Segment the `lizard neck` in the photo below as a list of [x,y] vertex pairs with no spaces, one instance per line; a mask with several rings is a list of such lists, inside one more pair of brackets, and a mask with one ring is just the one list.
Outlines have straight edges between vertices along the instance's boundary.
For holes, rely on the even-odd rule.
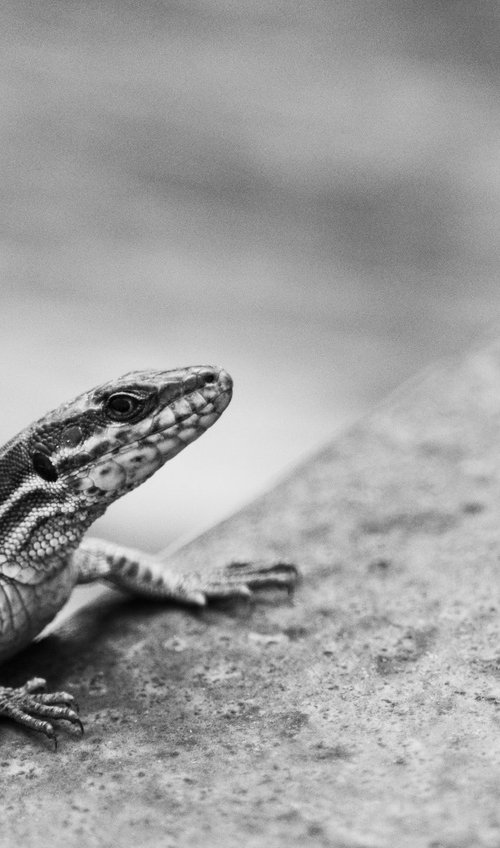
[[0,561],[23,562],[41,562],[54,556],[63,558],[67,553],[76,548],[87,529],[105,510],[105,505],[90,505],[82,503],[82,499],[68,491],[64,485],[49,488],[30,471],[30,458],[23,440],[17,440],[6,446],[0,456]]

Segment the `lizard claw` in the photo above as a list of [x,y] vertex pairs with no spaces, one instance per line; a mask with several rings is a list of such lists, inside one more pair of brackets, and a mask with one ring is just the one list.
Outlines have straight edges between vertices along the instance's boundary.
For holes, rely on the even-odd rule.
[[19,688],[5,687],[0,687],[0,716],[8,718],[23,726],[44,734],[54,742],[55,750],[57,750],[57,737],[53,726],[48,719],[59,721],[67,721],[78,726],[82,735],[84,731],[83,725],[75,709],[75,702],[73,696],[65,692],[45,693],[38,690],[45,688],[45,681],[40,678],[34,678]]
[[274,563],[238,561],[229,564],[225,570],[229,581],[236,579],[244,581],[245,585],[251,589],[276,587],[286,589],[288,594],[292,594],[299,579],[299,573],[297,567],[290,562],[280,561]]
[[188,602],[200,603],[197,599],[201,596],[206,604],[207,599],[240,598],[250,600],[253,596],[253,589],[284,588],[290,595],[294,591],[298,578],[298,570],[293,564],[286,562],[267,563],[244,561],[235,561],[218,571],[204,573],[192,573],[184,577],[177,593],[177,597]]

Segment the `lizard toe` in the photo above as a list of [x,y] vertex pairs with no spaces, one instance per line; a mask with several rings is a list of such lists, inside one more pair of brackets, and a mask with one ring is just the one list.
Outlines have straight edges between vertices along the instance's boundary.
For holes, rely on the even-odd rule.
[[78,727],[83,736],[84,729],[75,707],[74,697],[70,694],[64,692],[48,693],[35,692],[46,684],[42,679],[34,678],[21,687],[0,687],[0,716],[10,719],[20,725],[45,735],[54,742],[57,750],[57,739],[54,727],[51,721],[66,721]]

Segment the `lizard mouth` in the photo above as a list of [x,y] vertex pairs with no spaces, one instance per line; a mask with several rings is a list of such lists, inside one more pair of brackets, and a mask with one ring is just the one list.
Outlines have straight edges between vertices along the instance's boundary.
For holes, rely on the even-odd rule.
[[[150,416],[149,422],[145,422],[147,431],[143,434],[146,438],[150,435],[161,432],[171,434],[186,435],[191,428],[204,430],[211,426],[228,406],[232,396],[232,388],[231,383],[225,380],[212,383],[185,393],[173,400],[162,401],[162,393],[160,393],[160,402],[158,411]],[[224,371],[224,377],[229,377]]]

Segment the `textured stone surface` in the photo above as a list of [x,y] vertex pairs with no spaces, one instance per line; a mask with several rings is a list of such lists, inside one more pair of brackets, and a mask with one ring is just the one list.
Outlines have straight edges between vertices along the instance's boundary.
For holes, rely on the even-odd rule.
[[108,846],[328,846],[338,848],[499,846],[500,842],[500,349],[498,345],[424,375],[295,472],[271,492],[195,542],[181,554],[186,567],[243,555],[287,556],[300,563],[304,579],[293,604],[275,595],[253,608],[244,605],[212,607],[202,612],[128,602],[112,592],[5,669],[7,679],[20,681],[34,672],[78,694],[87,730],[85,737],[62,732],[57,756],[45,741],[2,723],[0,831],[3,845]]

